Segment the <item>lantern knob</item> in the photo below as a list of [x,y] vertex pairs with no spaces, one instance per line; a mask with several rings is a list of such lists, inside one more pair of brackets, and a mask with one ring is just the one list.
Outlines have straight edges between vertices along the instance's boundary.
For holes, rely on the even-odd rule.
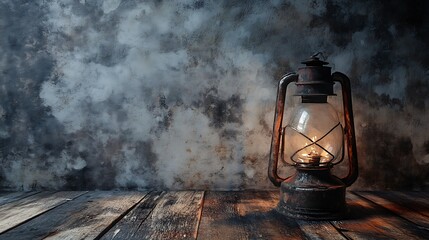
[[318,56],[319,54],[323,59],[324,57],[322,52],[318,52],[314,54],[308,59],[300,63],[307,65],[305,66],[322,66],[327,65],[330,63],[323,61],[321,61]]

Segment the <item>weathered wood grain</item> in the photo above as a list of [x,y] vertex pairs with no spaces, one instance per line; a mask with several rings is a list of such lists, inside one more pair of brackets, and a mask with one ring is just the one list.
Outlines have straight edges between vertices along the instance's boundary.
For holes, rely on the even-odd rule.
[[302,239],[306,237],[296,222],[281,215],[274,210],[278,200],[278,192],[254,191],[247,191],[243,192],[208,192],[204,200],[204,205],[198,235],[198,239]]
[[296,221],[303,232],[308,239],[316,240],[317,239],[343,240],[347,239],[344,235],[337,230],[329,221],[312,221],[296,220]]
[[[413,201],[405,199],[400,196],[396,194],[377,192],[359,192],[355,194],[357,194],[375,203],[412,222],[428,230],[429,230],[429,217],[425,215],[429,213],[429,208],[425,208],[419,204]],[[415,205],[420,205],[420,207],[413,209]]]
[[176,192],[168,192],[161,197],[161,198],[147,218],[141,224],[138,230],[131,239],[195,239],[197,234],[197,230],[204,192],[202,191],[178,191]]
[[[245,225],[245,229],[247,233],[246,239],[288,239],[301,238],[302,236],[300,229],[296,229],[296,222],[281,215],[275,211],[279,198],[279,191],[247,191],[240,194],[236,206],[237,212],[242,221]],[[295,228],[295,232],[290,230]]]
[[137,231],[145,231],[140,228],[142,224],[151,213],[153,209],[158,203],[165,194],[165,192],[151,192],[132,210],[126,215],[117,223],[105,234],[100,238],[105,240],[116,239],[135,239],[139,235]]
[[247,234],[243,223],[231,223],[231,219],[238,219],[239,217],[236,206],[235,206],[238,202],[239,196],[239,192],[207,192],[204,199],[204,203],[198,233],[198,239],[233,239],[246,239]]
[[[245,214],[254,212],[255,210],[260,211],[272,211],[276,207],[279,200],[280,195],[279,191],[263,191],[259,192],[253,192],[253,194],[245,195],[249,198],[240,199],[238,206],[239,212],[245,212]],[[305,236],[310,239],[330,239],[335,240],[337,239],[342,240],[346,239],[340,232],[336,230],[334,226],[328,221],[313,221],[295,220]],[[281,235],[277,236],[271,234],[272,230],[268,230],[268,233],[263,234],[259,234],[259,236],[250,236],[250,239],[254,239],[256,237],[270,237],[271,239],[276,238],[281,239],[287,236]],[[275,226],[275,224],[270,224],[269,227]],[[281,215],[280,218],[287,219]]]
[[393,214],[380,206],[352,193],[348,193],[347,198],[350,211],[348,219],[337,221],[332,221],[336,228],[341,230],[344,235],[352,239],[427,239],[429,232],[418,227],[414,224]]
[[39,191],[31,191],[23,192],[25,191],[22,191],[18,192],[2,192],[0,195],[0,205],[2,205],[19,200],[30,196],[39,193]]
[[[174,192],[170,193],[160,192],[152,192],[141,201],[136,208],[131,211],[100,239],[161,239],[173,237],[176,239],[184,239],[195,238],[198,227],[199,220],[202,204],[203,192]],[[158,226],[160,219],[164,219],[160,221],[168,221],[165,223],[167,230],[165,233],[162,226]],[[173,226],[178,223],[183,224],[187,224],[183,226]],[[186,219],[192,220],[186,223]],[[147,220],[149,222],[143,223]]]
[[347,197],[350,213],[348,218],[340,221],[306,221],[287,218],[275,211],[279,196],[278,191],[210,192],[206,193],[198,191],[159,192],[144,193],[140,192],[97,191],[84,194],[84,192],[66,192],[16,193],[0,194],[0,201],[6,201],[0,208],[0,239],[155,239],[229,239],[342,239],[346,238],[353,239],[427,239],[429,235],[428,225],[427,211],[429,207],[428,195],[412,192],[366,192],[348,193]]
[[92,239],[96,238],[100,235],[131,208],[137,204],[147,193],[141,192],[98,191],[93,191],[79,197],[68,203],[58,207],[12,230],[0,235],[0,239],[56,239]]
[[62,192],[43,192],[12,202],[0,206],[0,234],[27,221],[68,201],[72,200],[72,199],[85,193],[86,192],[73,192],[66,191]]
[[391,191],[393,192],[387,191],[389,192],[378,192],[381,194],[391,200],[399,204],[404,205],[416,211],[425,216],[429,217],[429,193],[427,192],[405,192]]
[[68,219],[55,229],[46,237],[43,239],[56,239],[60,240],[71,239],[94,239],[100,236],[120,218],[127,213],[127,211],[136,205],[147,193],[141,192],[123,192],[115,191],[113,192],[101,192],[101,194],[105,194],[108,196],[101,197],[96,200],[91,200],[87,201],[86,205],[81,211],[71,211],[72,215]]

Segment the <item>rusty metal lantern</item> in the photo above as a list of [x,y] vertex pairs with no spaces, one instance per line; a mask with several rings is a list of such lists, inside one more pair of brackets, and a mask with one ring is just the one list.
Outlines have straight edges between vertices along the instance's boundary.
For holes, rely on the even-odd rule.
[[[346,211],[345,191],[358,177],[358,165],[352,107],[350,81],[348,77],[340,72],[336,72],[331,75],[331,68],[325,65],[329,63],[319,60],[318,53],[302,63],[306,65],[300,68],[297,73],[288,73],[279,81],[270,154],[268,174],[270,179],[275,186],[280,187],[281,195],[277,210],[285,215],[296,218],[314,220],[320,220],[337,219],[343,217]],[[287,123],[283,127],[283,119],[287,86],[293,81],[296,85],[295,96],[301,96],[301,103],[296,107]],[[339,120],[337,111],[327,102],[328,96],[334,96],[334,82],[340,83],[342,88],[344,123],[344,128]],[[346,150],[348,157],[348,174],[341,178],[331,174],[331,169],[343,160]],[[279,159],[296,169],[295,174],[284,179],[278,175],[278,165]]]

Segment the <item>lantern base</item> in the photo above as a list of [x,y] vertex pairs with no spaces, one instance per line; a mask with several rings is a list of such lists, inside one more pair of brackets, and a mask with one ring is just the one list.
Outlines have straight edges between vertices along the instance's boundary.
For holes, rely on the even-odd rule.
[[346,186],[337,178],[331,175],[329,167],[323,168],[312,168],[298,167],[296,174],[281,184],[281,192],[280,201],[277,208],[279,212],[289,217],[308,220],[331,220],[343,218],[345,216],[346,210],[345,192]]

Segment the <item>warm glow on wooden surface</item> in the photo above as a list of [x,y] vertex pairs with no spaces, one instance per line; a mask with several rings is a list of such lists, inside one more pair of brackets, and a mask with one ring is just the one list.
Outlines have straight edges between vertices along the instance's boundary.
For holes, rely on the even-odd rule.
[[106,191],[93,191],[89,192],[26,192],[0,193],[0,239],[152,239],[327,239],[426,239],[429,234],[429,192],[348,192],[347,197],[349,209],[349,218],[339,221],[306,221],[289,219],[277,213],[274,209],[278,201],[279,195],[277,191],[250,191],[228,192],[204,191],[177,191],[163,192],[159,191],[141,192]]

